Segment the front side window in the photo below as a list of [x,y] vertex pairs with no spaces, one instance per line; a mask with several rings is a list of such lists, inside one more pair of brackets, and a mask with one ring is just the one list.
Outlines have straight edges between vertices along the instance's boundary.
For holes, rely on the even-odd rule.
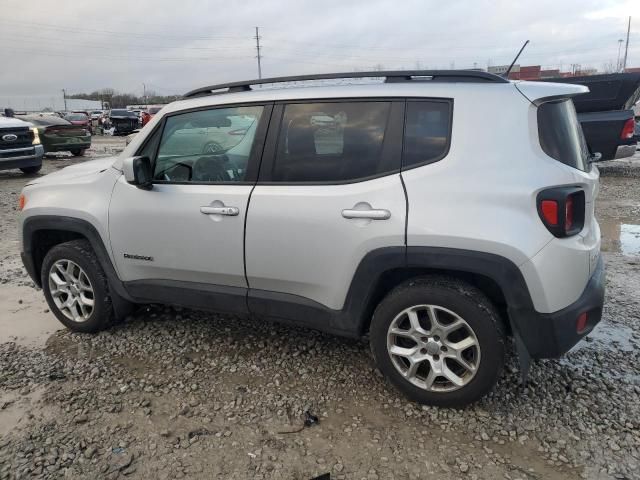
[[403,168],[435,162],[439,160],[445,156],[449,148],[451,133],[451,103],[447,101],[435,101],[411,101],[407,102],[405,117],[405,129],[403,145]]
[[390,110],[390,102],[336,102],[330,103],[290,104],[285,107],[280,130],[276,156],[271,177],[272,181],[285,182],[339,182],[368,177],[384,173],[381,169],[382,148]]
[[570,99],[544,103],[538,107],[537,115],[539,139],[543,151],[551,157],[567,165],[586,172],[589,165],[589,151],[573,103]]
[[263,112],[264,106],[246,106],[204,110],[169,116],[166,120],[154,165],[154,181],[207,183],[210,182],[240,182],[244,181],[257,127]]

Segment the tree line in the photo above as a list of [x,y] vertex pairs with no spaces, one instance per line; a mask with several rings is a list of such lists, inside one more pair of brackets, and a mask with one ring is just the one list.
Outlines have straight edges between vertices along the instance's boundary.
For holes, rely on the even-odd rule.
[[181,97],[176,95],[167,96],[159,95],[155,92],[149,90],[144,97],[129,93],[121,93],[111,88],[107,88],[89,93],[75,93],[67,96],[67,98],[72,99],[95,100],[95,101],[108,102],[111,108],[123,108],[129,105],[144,105],[165,104],[176,100]]

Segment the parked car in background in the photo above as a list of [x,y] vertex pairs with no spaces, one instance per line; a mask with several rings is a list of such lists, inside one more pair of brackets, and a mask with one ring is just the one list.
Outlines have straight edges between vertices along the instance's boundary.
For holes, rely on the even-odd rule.
[[90,117],[84,112],[73,112],[68,114],[63,118],[73,125],[82,127],[86,129],[91,133],[92,129]]
[[142,112],[142,126],[144,126],[161,110],[162,106],[151,106],[153,107],[149,107],[146,111]]
[[636,151],[637,139],[634,132],[635,124],[633,106],[640,98],[640,74],[634,73],[619,73],[613,74],[547,79],[543,81],[558,83],[566,83],[583,85],[589,87],[589,93],[574,98],[573,101],[589,148],[592,153],[600,153],[603,160],[619,159],[634,155]]
[[103,117],[104,113],[102,110],[94,110],[96,111],[92,111],[90,116],[91,120],[98,120]]
[[26,174],[31,174],[35,173],[41,169],[43,155],[44,151],[39,138],[38,130],[28,123],[20,119],[0,116],[0,170],[19,169]]
[[119,135],[128,134],[139,128],[138,117],[134,112],[124,109],[111,109],[109,116],[110,125],[114,128],[114,135]]
[[21,119],[33,125],[37,130],[39,138],[45,153],[49,153],[63,151],[69,151],[75,156],[81,156],[91,145],[91,133],[85,125],[74,124],[64,119],[51,115],[33,114],[21,116]]

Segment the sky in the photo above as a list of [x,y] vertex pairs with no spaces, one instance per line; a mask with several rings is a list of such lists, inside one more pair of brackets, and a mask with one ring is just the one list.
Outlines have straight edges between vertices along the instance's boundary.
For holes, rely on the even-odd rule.
[[141,95],[144,89],[163,95],[178,95],[197,87],[228,81],[257,78],[255,27],[260,26],[263,77],[379,68],[398,69],[470,68],[509,64],[525,40],[531,41],[518,63],[570,70],[573,63],[602,70],[607,64],[617,63],[619,40],[625,38],[628,16],[633,16],[627,66],[640,66],[640,0],[538,0],[534,1],[470,0],[248,0],[238,1],[168,0],[50,1],[0,0],[0,97],[59,96],[63,87],[68,93],[89,92],[105,88]]

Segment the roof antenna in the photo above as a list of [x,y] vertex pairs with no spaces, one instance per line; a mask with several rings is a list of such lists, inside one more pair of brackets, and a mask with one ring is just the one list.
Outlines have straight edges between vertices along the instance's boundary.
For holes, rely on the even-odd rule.
[[502,75],[503,77],[508,79],[508,77],[514,65],[529,42],[527,39],[510,65],[506,72]]

